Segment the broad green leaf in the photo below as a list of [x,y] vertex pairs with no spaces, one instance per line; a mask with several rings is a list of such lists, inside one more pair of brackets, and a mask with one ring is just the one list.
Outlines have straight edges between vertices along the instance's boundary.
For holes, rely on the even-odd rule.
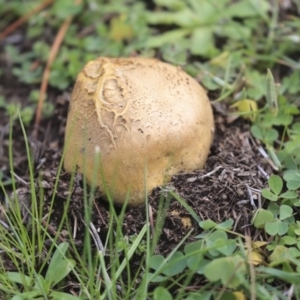
[[11,300],[28,300],[30,299],[43,300],[44,298],[41,292],[42,291],[28,291],[30,292],[21,293],[23,294],[18,294],[9,299]]
[[160,255],[155,255],[151,257],[150,256],[149,264],[150,268],[154,269],[155,270],[161,270],[161,272],[167,276],[171,277],[178,274],[183,271],[186,266],[186,260],[184,256],[181,252],[177,251],[168,259]]
[[294,258],[299,258],[300,256],[300,250],[294,247],[290,247],[288,250],[289,256],[293,257]]
[[200,227],[204,229],[204,230],[208,230],[216,227],[217,225],[217,223],[216,223],[210,219],[204,221],[202,221],[199,223]]
[[175,276],[176,275],[182,272],[186,267],[186,260],[182,252],[181,252],[178,251],[174,253],[168,261],[165,268],[163,268],[163,274],[164,274],[169,277]]
[[47,295],[50,289],[51,281],[47,282],[43,276],[39,274],[35,274],[35,282],[34,289],[42,291]]
[[296,238],[296,235],[295,230],[299,229],[298,225],[297,224],[293,222],[294,223],[290,223],[289,225],[288,236],[293,237],[291,238]]
[[212,56],[217,54],[218,50],[215,47],[214,42],[213,31],[212,33],[213,28],[209,26],[205,26],[207,27],[199,27],[194,30],[193,31],[191,37],[191,43],[190,50],[191,48],[191,53],[195,55],[199,55],[207,57],[212,57]]
[[[297,164],[292,154],[284,150],[287,150],[285,149],[283,150],[278,150],[277,153],[278,157],[283,164],[284,164],[287,170],[297,170]],[[300,130],[299,131],[300,133]],[[300,145],[300,142],[299,143]],[[300,151],[299,152],[300,154]]]
[[269,3],[265,0],[259,0],[259,2],[255,1],[248,0],[246,1],[238,1],[236,2],[228,8],[225,12],[225,14],[231,17],[247,18],[248,17],[260,17],[258,16],[264,17],[265,20],[267,18],[267,14],[266,14],[270,7]]
[[280,245],[277,245],[273,251],[269,258],[271,262],[281,261],[285,259],[285,255],[287,254],[288,250],[289,249],[285,247]]
[[[237,246],[236,242],[233,240],[228,240],[228,241],[221,243],[224,244],[216,249],[216,250],[223,254],[223,255],[227,256],[233,254],[233,253],[235,250]],[[217,247],[217,242],[216,245]]]
[[220,239],[226,241],[227,241],[228,238],[226,232],[225,232],[222,230],[217,230],[207,235],[206,240],[208,242],[209,242],[213,243],[215,240]]
[[287,183],[287,188],[290,190],[298,190],[296,189],[300,188],[300,171],[296,170],[289,170],[285,172],[283,176],[284,179]]
[[280,244],[287,245],[295,245],[297,243],[297,239],[294,237],[292,237],[288,235],[284,236],[280,239]]
[[209,254],[215,257],[220,256],[220,254],[219,249],[223,247],[226,243],[227,239],[227,235],[224,231],[218,230],[216,230],[210,234],[205,238],[207,247],[212,249],[209,250]]
[[288,224],[282,221],[277,222],[279,223],[278,226],[278,235],[283,236],[281,235],[285,235],[288,231]]
[[216,226],[216,229],[231,229],[233,224],[234,224],[234,220],[233,219],[229,219],[221,223]]
[[295,134],[300,134],[300,122],[297,122],[292,125],[292,130],[293,130]]
[[55,285],[68,275],[70,271],[74,268],[75,264],[75,261],[66,258],[65,255],[67,250],[69,246],[69,244],[65,242],[62,242],[57,248],[54,253],[49,265],[45,278],[48,283],[49,281],[53,287]]
[[294,232],[296,235],[300,235],[300,222],[298,221],[297,220],[296,224],[291,224],[292,229],[293,227]]
[[188,43],[185,43],[186,39],[182,39],[180,45],[175,45],[167,44],[161,47],[160,51],[162,52],[162,57],[164,61],[169,62],[172,64],[177,65],[182,65],[186,63],[187,59],[187,55],[186,48]]
[[154,255],[150,257],[149,263],[149,267],[155,270],[157,270],[161,267],[165,260],[165,258],[161,255]]
[[229,38],[233,40],[249,40],[247,39],[251,38],[251,29],[243,26],[240,26],[240,23],[232,21],[221,28],[223,29],[219,31],[218,30],[218,35],[223,36]]
[[173,299],[172,296],[166,288],[160,286],[156,288],[153,293],[153,299],[156,300],[171,300]]
[[263,134],[261,128],[256,125],[252,125],[251,128],[251,132],[254,137],[260,140],[263,140]]
[[279,224],[278,225],[279,220],[276,221],[268,223],[265,224],[265,230],[269,235],[274,236],[278,234],[278,230]]
[[279,136],[278,131],[272,128],[267,130],[266,130],[264,134],[264,142],[268,144],[272,144],[275,140],[277,140]]
[[271,201],[276,201],[278,200],[278,196],[271,192],[270,190],[265,188],[265,190],[264,188],[261,192],[263,197]]
[[[285,143],[285,148],[284,150],[288,153],[295,156],[295,157],[299,157],[300,151],[300,134],[298,135],[290,135],[290,140]],[[300,133],[300,130],[299,131]]]
[[32,285],[32,281],[30,277],[26,275],[16,272],[7,272],[7,278],[13,282],[16,283],[20,284],[24,286],[29,287]]
[[265,94],[265,79],[263,75],[257,71],[253,71],[253,69],[246,70],[246,79],[249,86],[247,89],[247,92],[249,99],[256,100],[261,99]]
[[287,126],[291,124],[293,120],[293,118],[291,114],[290,113],[283,110],[279,109],[278,113],[276,117],[273,116],[273,124],[276,125],[281,126],[279,125],[286,126]]
[[201,250],[202,252],[203,246],[203,241],[201,240],[202,241],[198,241],[187,244],[184,248],[184,251],[187,256],[192,253],[198,256],[198,255],[202,255]]
[[252,221],[255,227],[259,229],[264,228],[265,224],[273,221],[274,219],[274,217],[272,213],[271,212],[264,209],[258,209],[256,214],[254,216]]
[[300,79],[300,72],[299,70],[295,70],[289,75],[291,76],[285,76],[283,79],[282,86],[285,90],[286,88],[290,94],[296,94],[300,92],[299,77]]
[[270,188],[274,194],[279,195],[282,190],[283,186],[283,182],[280,176],[276,175],[271,175],[268,181]]
[[290,206],[293,207],[293,206],[298,207],[300,206],[300,198],[295,198],[297,199],[287,199],[283,200],[283,202],[281,203],[286,204]]
[[245,280],[244,275],[246,271],[246,264],[243,258],[237,255],[233,256],[221,258],[217,258],[212,261],[206,266],[204,270],[204,274],[209,281],[215,282],[221,280],[223,285],[230,288],[234,288],[238,286]]
[[65,293],[61,292],[53,291],[51,293],[51,300],[79,300],[81,299],[77,297],[70,294]]
[[290,217],[290,215],[291,217],[293,213],[293,209],[289,206],[285,205],[281,205],[280,208],[280,212],[279,219],[282,220],[283,220]]
[[147,47],[153,48],[160,47],[169,43],[171,43],[171,44],[181,39],[185,36],[186,36],[189,31],[185,29],[175,29],[177,30],[166,31],[168,32],[155,36],[149,37],[145,45]]
[[197,273],[198,274],[204,274],[204,269],[206,265],[211,261],[206,259],[205,259],[201,256],[199,256],[195,255],[187,259],[187,267],[192,271]]
[[293,190],[290,190],[280,195],[280,198],[287,199],[293,199],[297,198],[298,194],[297,192]]
[[278,234],[279,235],[284,235],[288,230],[288,226],[286,223],[279,220],[276,220],[265,224],[265,230],[269,235],[274,236]]

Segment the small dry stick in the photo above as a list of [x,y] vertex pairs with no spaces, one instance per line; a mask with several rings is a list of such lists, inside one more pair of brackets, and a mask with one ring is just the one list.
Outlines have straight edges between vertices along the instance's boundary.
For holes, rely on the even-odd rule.
[[267,179],[269,179],[269,175],[266,173],[268,172],[266,172],[262,169],[263,168],[258,165],[257,167],[261,174]]
[[105,251],[101,240],[93,223],[91,221],[90,223],[89,230],[92,237],[94,241],[99,252],[101,252],[105,257]]
[[24,180],[14,172],[11,172],[12,175],[14,175],[14,177],[18,180],[16,181],[20,182],[24,185],[28,187],[30,184]]
[[253,197],[249,186],[246,184],[247,193],[251,204],[254,208],[255,209],[257,209],[256,205],[255,205]]
[[74,220],[73,235],[73,239],[76,239],[77,231],[78,223],[78,219],[73,210],[72,213]]
[[148,207],[149,209],[149,218],[151,230],[152,231],[151,235],[153,238],[154,234],[154,227],[153,212],[152,207],[149,203]]
[[261,154],[267,161],[271,166],[273,169],[273,170],[277,171],[279,170],[278,168],[271,159],[265,150],[260,146],[259,145],[258,150]]
[[216,167],[213,171],[212,169],[212,171],[201,176],[198,178],[204,178],[209,176],[213,174],[219,170],[219,169],[223,167],[221,166]]

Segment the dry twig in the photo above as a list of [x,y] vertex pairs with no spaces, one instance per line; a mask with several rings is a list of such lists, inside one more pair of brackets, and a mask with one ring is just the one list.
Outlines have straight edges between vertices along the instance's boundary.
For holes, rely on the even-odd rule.
[[38,104],[36,113],[35,124],[35,129],[33,135],[37,138],[38,127],[41,119],[42,110],[45,96],[47,90],[49,77],[50,75],[50,69],[55,59],[61,44],[68,29],[72,21],[72,17],[68,17],[65,21],[61,27],[55,39],[51,49],[43,75],[42,81],[40,89]]

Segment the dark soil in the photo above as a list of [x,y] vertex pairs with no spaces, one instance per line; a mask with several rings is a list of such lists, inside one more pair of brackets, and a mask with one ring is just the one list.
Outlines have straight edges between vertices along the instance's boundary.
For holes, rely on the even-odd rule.
[[[271,167],[260,154],[249,132],[249,124],[243,119],[238,119],[230,123],[224,114],[225,108],[218,105],[215,115],[216,132],[210,155],[203,170],[196,170],[192,173],[175,175],[167,189],[171,189],[188,203],[202,220],[211,219],[216,222],[221,222],[230,218],[234,219],[234,230],[244,234],[249,227],[251,231],[250,221],[255,206],[259,206],[258,196],[253,189],[260,189],[264,187],[267,179],[259,167],[269,175],[273,172]],[[49,233],[53,234],[60,223],[64,205],[69,195],[71,175],[62,171],[59,178],[57,192],[54,188],[63,147],[64,133],[70,94],[50,93],[55,104],[55,111],[51,118],[43,121],[39,129],[39,140],[30,138],[35,165],[36,182],[38,187],[44,189],[44,215],[51,213],[51,223],[47,224]],[[201,232],[201,228],[180,203],[175,199],[171,199],[170,204],[166,212],[165,222],[156,251],[161,254],[168,254],[192,228],[193,232],[188,241]],[[13,128],[13,147],[14,171],[18,178],[18,188],[29,188],[23,183],[30,183],[26,152],[23,135],[19,123],[15,120]],[[83,181],[81,176],[76,176],[74,183],[68,215],[72,225],[77,218],[76,235],[75,239],[78,245],[82,244],[85,231]],[[95,197],[92,212],[92,221],[104,242],[109,222],[109,206],[101,197],[101,192],[98,197]],[[128,207],[124,218],[123,233],[128,236],[138,234],[146,220],[145,206],[140,207]],[[5,179],[11,176],[9,166],[8,154],[9,134],[8,118],[0,110],[0,165]],[[157,217],[161,218],[161,213],[158,208],[160,198],[165,199],[166,188],[158,187],[149,197],[149,204],[153,213],[153,221],[155,225]],[[0,86],[7,100],[26,99],[22,85],[18,85],[14,88],[9,86]],[[55,192],[55,204],[51,212],[48,208]],[[31,136],[32,128],[27,128],[27,136]],[[254,203],[250,204],[250,193],[254,199]]]

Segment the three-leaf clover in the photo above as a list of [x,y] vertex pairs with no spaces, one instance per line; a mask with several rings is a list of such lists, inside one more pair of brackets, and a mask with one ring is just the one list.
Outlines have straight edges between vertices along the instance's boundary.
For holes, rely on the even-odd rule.
[[[297,192],[293,190],[288,190],[288,191],[281,194],[283,187],[283,181],[280,176],[276,175],[271,175],[268,181],[269,187],[262,190],[262,196],[267,199],[271,201],[277,201],[279,198],[284,199],[293,199],[297,198]],[[299,187],[300,185],[300,175],[299,177]]]

